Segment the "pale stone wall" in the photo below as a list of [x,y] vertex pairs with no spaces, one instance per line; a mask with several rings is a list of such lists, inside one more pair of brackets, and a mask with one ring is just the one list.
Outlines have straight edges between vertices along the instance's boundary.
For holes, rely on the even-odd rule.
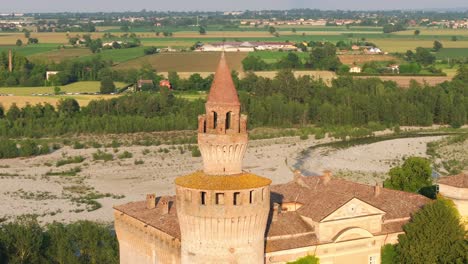
[[199,148],[203,158],[204,173],[215,175],[238,174],[242,173],[242,160],[247,148],[247,134],[237,134],[231,135],[227,134],[223,135],[207,134],[199,134],[198,140],[199,142]]
[[388,237],[387,235],[381,235],[368,238],[354,239],[354,240],[338,242],[333,242],[316,246],[306,247],[267,253],[265,256],[265,264],[276,264],[289,262],[308,255],[316,255],[320,260],[320,264],[365,264],[369,263],[369,257],[376,257],[376,263],[380,263],[380,257],[381,247],[387,243]]
[[463,188],[455,187],[443,184],[439,184],[439,193],[446,197],[453,200],[459,212],[462,217],[467,218],[468,216],[468,188]]
[[123,264],[180,264],[180,241],[154,228],[119,211],[115,210],[114,212],[115,222],[115,229],[119,243],[120,257],[120,263]]
[[351,227],[358,227],[367,230],[371,233],[376,233],[381,231],[382,219],[382,215],[376,215],[374,216],[369,216],[365,217],[353,218],[343,220],[326,222],[318,224],[318,228],[316,230],[316,234],[320,241],[331,241],[343,231]]
[[[210,263],[234,263],[253,264],[264,263],[264,237],[270,206],[270,195],[269,186],[245,190],[212,190],[196,190],[177,186],[176,190],[177,204],[177,212],[182,233],[181,263],[185,264]],[[205,205],[201,204],[201,191],[205,192]],[[221,205],[220,193],[223,197]],[[237,198],[237,206],[233,203]]]

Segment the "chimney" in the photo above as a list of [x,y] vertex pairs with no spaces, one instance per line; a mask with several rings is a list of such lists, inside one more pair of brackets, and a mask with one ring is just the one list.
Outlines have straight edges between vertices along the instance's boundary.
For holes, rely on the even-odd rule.
[[277,221],[278,217],[278,216],[281,212],[281,209],[280,204],[276,203],[274,203],[273,208],[272,221],[275,222]]
[[381,183],[376,183],[374,187],[374,197],[376,197],[380,195],[381,193],[382,188],[383,188]]
[[325,170],[327,171],[324,171],[322,176],[321,177],[322,182],[324,185],[329,184],[327,183],[331,180],[332,176],[332,172],[329,170]]
[[13,70],[13,66],[12,55],[12,51],[10,48],[8,55],[9,64],[8,66],[9,72],[12,72]]
[[156,206],[156,195],[154,194],[147,194],[146,197],[146,205],[147,209],[154,209]]
[[159,202],[160,206],[159,206],[161,209],[161,214],[164,215],[168,214],[169,212],[169,201],[165,200],[167,199],[161,198]]

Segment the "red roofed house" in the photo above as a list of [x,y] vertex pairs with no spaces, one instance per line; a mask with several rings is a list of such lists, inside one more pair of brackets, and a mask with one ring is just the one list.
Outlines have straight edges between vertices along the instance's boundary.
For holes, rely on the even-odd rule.
[[147,195],[146,200],[134,202],[114,207],[115,227],[120,246],[120,263],[156,264],[161,263],[203,264],[208,263],[240,263],[244,264],[273,263],[284,263],[308,255],[316,255],[322,264],[351,264],[356,263],[375,264],[380,263],[380,252],[383,245],[397,242],[397,236],[403,232],[402,226],[410,220],[410,216],[430,200],[421,195],[360,184],[333,178],[330,171],[319,177],[306,177],[296,170],[293,182],[270,186],[270,179],[243,171],[242,162],[248,143],[247,116],[240,114],[240,102],[223,53],[206,104],[206,114],[198,117],[198,143],[203,159],[203,170],[175,179],[176,195],[158,197],[153,194]]
[[161,87],[165,87],[169,89],[170,90],[172,90],[172,85],[169,80],[162,80],[159,82],[159,86]]

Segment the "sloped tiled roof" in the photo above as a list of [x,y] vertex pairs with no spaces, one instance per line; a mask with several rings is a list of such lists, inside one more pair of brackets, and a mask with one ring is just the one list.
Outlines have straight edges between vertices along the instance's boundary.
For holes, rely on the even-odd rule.
[[[382,230],[379,234],[402,232],[402,227],[408,220],[412,213],[416,212],[430,200],[423,196],[416,194],[382,188],[379,194],[375,194],[374,187],[338,179],[332,179],[326,183],[319,177],[305,177],[301,176],[300,181],[296,180],[285,184],[271,186],[271,197],[272,203],[298,202],[303,205],[294,212],[281,212],[275,221],[272,222],[271,211],[267,226],[266,252],[270,252],[319,244],[313,227],[304,221],[303,217],[310,218],[314,221],[319,222],[355,197],[385,212]],[[134,202],[114,207],[115,209],[162,231],[180,240],[180,228],[176,213],[175,196],[162,197],[170,202],[170,209],[168,214],[162,214],[157,205],[155,209],[146,209],[146,201]]]
[[296,201],[304,205],[297,210],[300,214],[310,218],[318,222],[342,206],[353,198],[357,198],[385,212],[383,220],[409,217],[412,213],[416,211],[430,200],[422,195],[381,188],[379,195],[375,195],[374,186],[366,185],[338,179],[331,179],[328,183],[324,183],[319,177],[301,177],[301,185],[294,181],[284,184],[271,186],[271,191],[278,194],[271,196],[279,203]]
[[457,175],[451,176],[447,176],[440,179],[438,181],[439,184],[443,184],[454,187],[463,188],[468,188],[468,174],[464,173],[462,173]]
[[231,72],[228,66],[223,52],[215,74],[214,79],[211,86],[207,101],[208,104],[238,105],[240,105],[236,89],[234,83],[232,79]]

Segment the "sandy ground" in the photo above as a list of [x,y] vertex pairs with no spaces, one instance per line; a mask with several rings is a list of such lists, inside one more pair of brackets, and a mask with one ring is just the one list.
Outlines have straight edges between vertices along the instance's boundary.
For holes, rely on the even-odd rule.
[[[0,218],[8,218],[24,214],[38,214],[41,222],[62,221],[66,222],[84,219],[103,221],[113,221],[112,206],[136,200],[143,200],[148,192],[160,195],[170,195],[174,193],[174,178],[201,169],[201,158],[194,158],[188,150],[182,154],[178,146],[132,146],[130,147],[120,147],[116,154],[114,149],[107,149],[107,153],[112,153],[115,157],[113,161],[94,161],[92,155],[97,152],[97,148],[76,150],[67,146],[48,155],[23,159],[0,160]],[[282,138],[251,141],[244,162],[244,170],[268,177],[276,184],[291,181],[293,166],[301,162],[299,169],[310,175],[319,174],[327,168],[335,172],[341,171],[385,173],[389,168],[403,157],[413,155],[424,156],[426,151],[426,143],[441,137],[430,137],[390,140],[371,144],[352,147],[348,149],[335,150],[324,148],[315,149],[308,154],[303,154],[310,146],[331,141],[331,139],[316,140],[312,138],[303,141],[297,137]],[[85,205],[72,200],[72,198],[80,198],[90,193],[108,193],[112,196],[96,200],[103,205],[100,209],[88,212]],[[69,157],[74,157],[80,155],[87,159],[79,164],[71,164],[60,167],[55,166],[56,161]],[[46,176],[47,172],[67,171],[78,166],[82,169],[77,176]],[[125,151],[132,153],[133,157],[124,160],[116,157]],[[135,165],[135,160],[142,160],[144,164]],[[170,153],[164,153],[162,149],[168,149]]]

